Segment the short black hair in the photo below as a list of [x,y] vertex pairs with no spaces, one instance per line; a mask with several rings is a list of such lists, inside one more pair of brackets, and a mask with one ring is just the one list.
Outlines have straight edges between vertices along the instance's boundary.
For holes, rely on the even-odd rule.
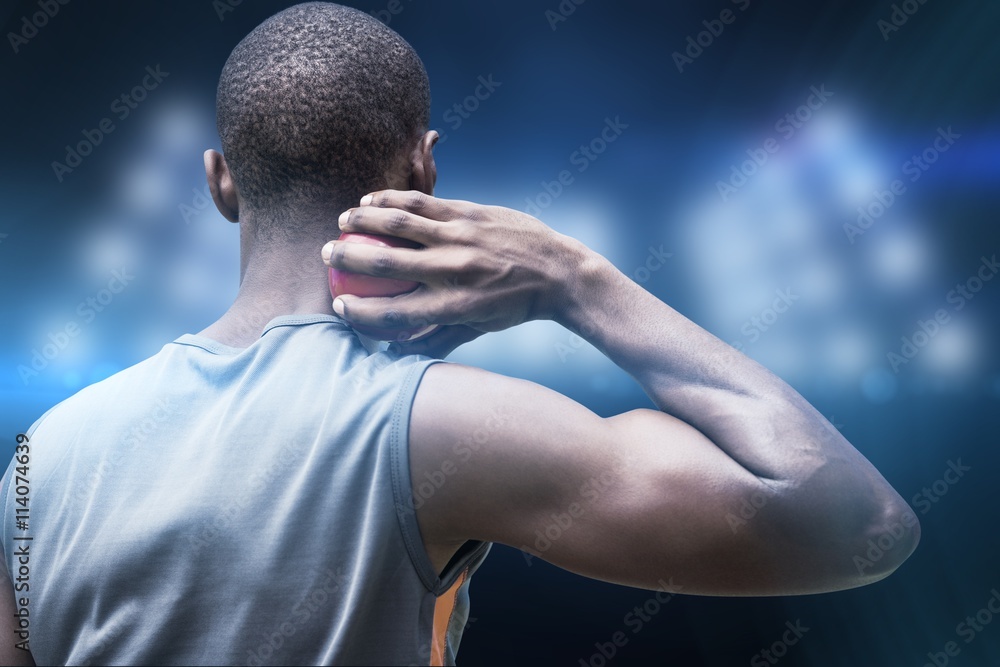
[[217,93],[217,121],[223,152],[241,197],[241,205],[265,217],[286,221],[305,208],[336,204],[353,205],[363,194],[386,187],[386,177],[404,149],[428,128],[430,109],[429,81],[423,63],[409,43],[378,20],[358,10],[327,2],[308,2],[288,8],[260,24],[235,47],[222,70]]

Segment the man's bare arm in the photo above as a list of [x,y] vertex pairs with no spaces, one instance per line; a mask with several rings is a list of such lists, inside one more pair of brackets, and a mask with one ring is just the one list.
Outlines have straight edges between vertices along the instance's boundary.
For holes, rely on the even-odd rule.
[[[342,229],[408,236],[427,248],[407,251],[331,247],[331,262],[340,268],[421,281],[426,286],[409,295],[387,299],[345,299],[347,319],[377,326],[404,326],[422,319],[489,332],[532,319],[553,319],[580,333],[636,379],[662,411],[636,410],[605,420],[545,387],[454,364],[430,367],[415,399],[411,429],[411,467],[415,481],[457,456],[456,444],[482,430],[498,407],[507,417],[468,458],[417,514],[436,566],[464,539],[486,539],[516,546],[581,575],[652,589],[672,579],[689,593],[735,595],[793,594],[843,589],[879,580],[895,569],[915,548],[920,530],[907,505],[872,466],[821,415],[784,382],[656,299],[595,253],[528,216],[504,209],[391,192],[377,194],[371,205],[352,210]],[[902,528],[895,547],[874,566],[859,570],[853,558],[866,552],[869,539]],[[746,502],[760,508],[752,519],[741,524],[737,514]]]

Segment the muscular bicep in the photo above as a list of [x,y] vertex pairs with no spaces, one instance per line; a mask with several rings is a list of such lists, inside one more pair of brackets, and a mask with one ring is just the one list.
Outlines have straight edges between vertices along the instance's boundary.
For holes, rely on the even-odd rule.
[[584,576],[654,590],[669,581],[690,593],[717,594],[772,592],[775,579],[775,551],[765,530],[744,528],[754,518],[746,507],[764,512],[770,489],[694,428],[660,411],[641,409],[604,419],[567,397],[539,385],[456,364],[438,364],[428,369],[415,399],[411,421],[411,464],[414,481],[437,476],[445,482],[422,502],[418,518],[426,542],[457,543],[467,539],[501,542]]

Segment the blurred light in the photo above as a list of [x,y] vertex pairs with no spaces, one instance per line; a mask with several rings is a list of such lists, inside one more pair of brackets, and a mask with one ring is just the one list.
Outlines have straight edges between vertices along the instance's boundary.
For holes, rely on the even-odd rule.
[[64,387],[70,390],[76,390],[82,387],[83,381],[82,375],[76,371],[69,371],[63,374],[63,383]]
[[818,153],[831,154],[839,153],[852,144],[856,131],[856,124],[852,117],[842,108],[826,107],[812,119],[810,123],[802,130],[801,141],[804,148]]
[[763,260],[763,241],[758,233],[753,233],[750,223],[751,218],[749,210],[741,204],[732,201],[727,206],[718,201],[711,201],[701,208],[692,221],[690,247],[697,257],[697,266],[708,276],[716,281],[727,281],[751,268],[758,268]]
[[[547,225],[559,232],[582,242],[589,248],[610,259],[621,256],[622,248],[619,241],[624,235],[616,233],[616,227],[608,222],[614,219],[606,202],[590,200],[585,203],[552,208],[543,216]],[[634,239],[637,244],[658,244],[662,242],[662,238],[639,239]]]
[[215,288],[218,282],[214,269],[209,263],[193,258],[183,258],[176,261],[166,269],[166,292],[172,300],[190,310],[226,308],[229,304],[227,300],[229,296],[228,291]]
[[828,164],[835,182],[834,188],[846,205],[853,208],[869,201],[877,189],[884,188],[886,175],[882,173],[864,145],[855,119],[845,108],[823,108],[802,132],[801,145],[804,150],[817,155],[824,164]]
[[859,377],[864,369],[873,361],[874,343],[873,337],[869,332],[858,329],[843,329],[831,335],[826,341],[826,349],[824,357],[829,367],[829,372],[843,378],[854,378]]
[[827,306],[837,302],[842,294],[844,286],[844,279],[840,267],[834,262],[828,259],[817,259],[804,267],[799,275],[794,280],[797,292],[808,302],[814,306]]
[[768,283],[765,276],[752,275],[742,279],[730,280],[717,291],[713,298],[713,304],[716,310],[722,314],[729,323],[742,323],[754,316],[760,315],[763,310],[771,306],[775,298],[775,289],[773,284]]
[[131,215],[151,216],[165,212],[174,206],[173,195],[174,190],[170,175],[162,161],[154,161],[128,168],[122,177],[119,189],[120,201],[127,209]]
[[93,278],[99,280],[108,278],[111,271],[125,267],[132,269],[138,266],[142,258],[141,249],[122,229],[105,226],[101,228],[91,227],[83,249],[85,265]]
[[977,356],[976,342],[974,333],[964,322],[953,321],[943,326],[931,340],[923,352],[925,362],[933,369],[941,373],[948,374],[960,373],[971,369]]
[[566,329],[551,321],[531,321],[501,332],[489,333],[461,346],[449,359],[493,369],[515,369],[519,372],[535,370],[542,366],[553,368],[561,366],[561,360],[568,364],[588,363],[592,356],[602,357],[593,346],[575,337]]
[[876,367],[866,372],[861,382],[861,386],[862,392],[866,399],[875,404],[882,404],[888,402],[896,395],[898,388],[898,382],[896,377],[887,368]]
[[[855,212],[857,207],[869,203],[878,190],[884,190],[889,184],[884,175],[873,165],[856,158],[839,165],[837,189],[843,203]],[[851,218],[853,222],[857,218]]]
[[896,287],[911,285],[921,277],[927,267],[928,259],[925,245],[916,232],[909,228],[895,228],[873,239],[873,255],[875,272],[887,286]]
[[791,245],[797,245],[801,246],[814,239],[817,230],[819,225],[812,213],[802,206],[787,205],[775,208],[770,220],[770,227],[776,239]]
[[113,362],[105,361],[96,364],[90,369],[89,373],[88,384],[92,384],[101,381],[122,370],[122,366]]
[[810,373],[811,361],[810,355],[800,339],[792,334],[774,329],[770,329],[763,333],[757,342],[747,345],[743,351],[779,376],[786,378],[798,377]]
[[[159,352],[163,346],[176,339],[181,334],[175,330],[162,327],[155,328],[147,328],[133,338],[134,343],[132,348],[134,355],[140,358],[145,358],[153,355]],[[196,333],[193,330],[186,333]]]
[[595,374],[591,377],[590,386],[592,390],[602,393],[607,392],[610,388],[610,381],[606,375],[602,374]]
[[183,153],[197,147],[205,135],[211,135],[215,129],[211,122],[191,103],[175,101],[168,105],[160,108],[153,122],[154,137],[161,148],[178,153]]
[[771,193],[788,191],[792,189],[791,185],[794,181],[795,160],[790,158],[786,153],[778,152],[771,157],[749,181],[746,188]]
[[[46,369],[40,372],[44,375],[49,372],[88,361],[93,337],[88,335],[89,326],[77,312],[75,303],[72,308],[68,308],[63,312],[49,316],[46,327],[38,326],[36,334],[30,342],[31,349],[25,350],[25,356],[30,358],[33,354],[32,350],[38,351],[49,363]],[[77,333],[73,336],[66,332],[67,326],[71,322],[75,324]],[[86,297],[81,294],[79,298],[81,303]]]

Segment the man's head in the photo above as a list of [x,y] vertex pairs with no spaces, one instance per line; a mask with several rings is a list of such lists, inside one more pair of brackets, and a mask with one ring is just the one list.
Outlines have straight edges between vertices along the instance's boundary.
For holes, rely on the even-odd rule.
[[238,44],[225,64],[218,86],[217,119],[223,153],[205,152],[206,172],[217,205],[225,217],[245,223],[257,240],[292,239],[308,233],[317,223],[334,224],[342,209],[355,205],[362,195],[381,188],[432,190],[436,176],[431,150],[437,135],[428,131],[430,101],[429,84],[423,64],[411,46],[395,32],[363,12],[331,3],[313,2],[293,6],[263,22]]

